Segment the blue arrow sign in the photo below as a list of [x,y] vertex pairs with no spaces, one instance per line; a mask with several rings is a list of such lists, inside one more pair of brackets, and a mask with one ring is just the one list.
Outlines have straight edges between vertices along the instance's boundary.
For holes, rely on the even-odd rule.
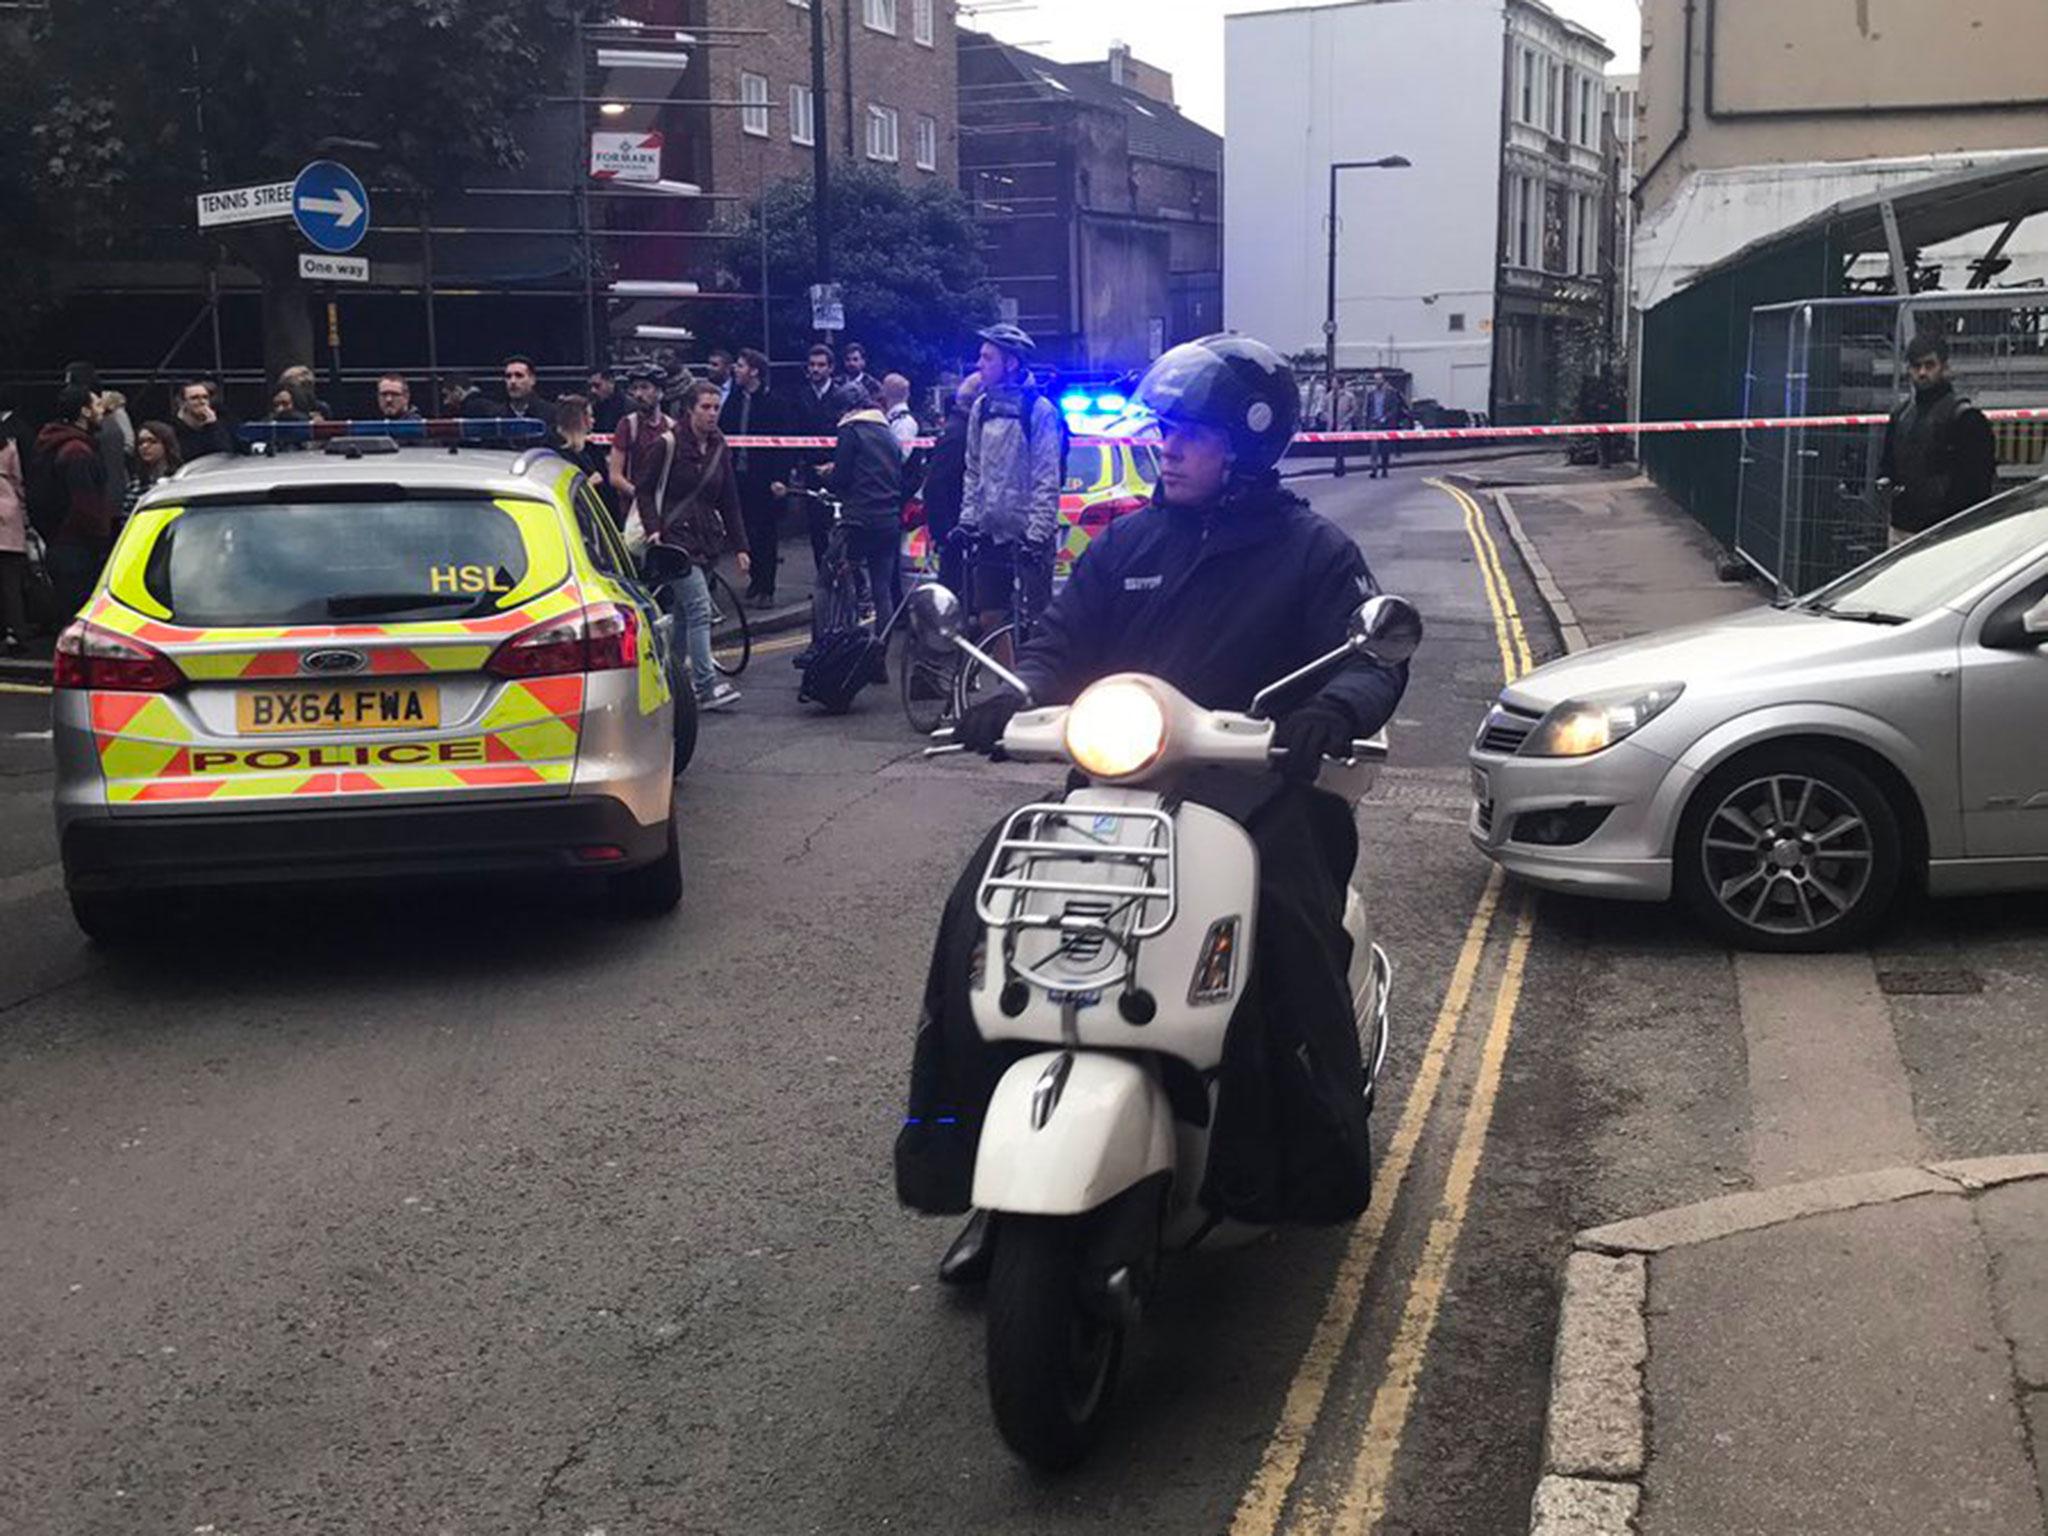
[[368,195],[360,179],[344,165],[325,160],[310,163],[301,170],[292,186],[292,215],[303,237],[322,250],[338,254],[353,249],[367,233],[370,224]]

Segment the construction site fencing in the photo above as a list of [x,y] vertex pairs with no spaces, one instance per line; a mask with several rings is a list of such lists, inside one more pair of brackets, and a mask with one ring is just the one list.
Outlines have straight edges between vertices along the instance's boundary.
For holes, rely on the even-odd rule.
[[[2039,476],[2048,457],[2048,426],[2036,419],[1999,419],[2048,398],[2048,290],[2030,290],[1817,300],[1759,307],[1751,313],[1744,414],[1753,417],[1882,419],[1911,390],[1905,351],[1913,336],[1930,332],[1945,340],[1956,390],[1992,415],[2001,484]],[[1734,550],[1784,595],[1809,592],[1885,549],[1889,523],[1888,497],[1878,483],[1884,429],[1881,424],[1801,425],[1742,431]]]

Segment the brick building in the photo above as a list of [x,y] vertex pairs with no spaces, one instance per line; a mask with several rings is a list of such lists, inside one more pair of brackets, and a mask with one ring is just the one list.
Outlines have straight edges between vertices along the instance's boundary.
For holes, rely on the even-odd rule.
[[[725,46],[708,49],[690,82],[709,100],[750,105],[702,109],[693,115],[682,158],[670,171],[715,192],[754,195],[766,184],[811,174],[813,133],[823,130],[833,163],[895,165],[905,177],[955,178],[958,158],[954,0],[694,0],[692,22],[710,29],[731,29]],[[822,123],[812,98],[811,4],[823,5],[826,35],[826,109]]]
[[1141,367],[1172,344],[1219,329],[1222,322],[1222,139],[1177,111],[1170,75],[1115,48],[1107,60],[1065,65],[974,33],[960,32],[960,181],[985,232],[988,266],[1009,314],[1034,334],[1046,359],[1068,373],[1110,374]]

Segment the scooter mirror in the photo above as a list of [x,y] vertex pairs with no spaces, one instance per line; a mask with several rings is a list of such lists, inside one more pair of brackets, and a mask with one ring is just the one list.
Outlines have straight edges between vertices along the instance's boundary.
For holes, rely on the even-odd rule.
[[1352,645],[1385,665],[1394,666],[1408,661],[1418,648],[1423,635],[1423,621],[1417,608],[1405,598],[1391,595],[1378,595],[1361,604],[1351,617],[1350,634]]
[[939,583],[930,583],[917,588],[908,599],[909,614],[914,635],[920,647],[929,652],[948,651],[965,628],[960,601],[953,592]]

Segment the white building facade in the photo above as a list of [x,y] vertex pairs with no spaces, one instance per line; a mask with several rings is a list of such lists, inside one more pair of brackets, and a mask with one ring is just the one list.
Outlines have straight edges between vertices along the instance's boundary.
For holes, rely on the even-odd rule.
[[1339,371],[1402,370],[1412,397],[1510,420],[1552,419],[1575,406],[1578,377],[1605,362],[1611,214],[1604,43],[1531,0],[1356,0],[1352,3],[1232,16],[1226,21],[1225,323],[1295,355],[1324,350],[1330,164],[1404,155],[1411,168],[1343,170],[1337,180],[1336,355]]

